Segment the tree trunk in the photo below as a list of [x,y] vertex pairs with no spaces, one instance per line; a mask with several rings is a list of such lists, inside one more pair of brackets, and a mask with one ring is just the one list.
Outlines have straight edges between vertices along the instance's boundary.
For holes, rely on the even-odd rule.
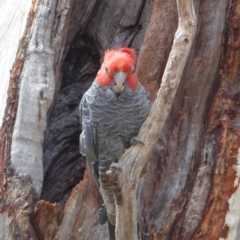
[[[143,140],[145,144],[144,146],[135,146],[129,149],[122,157],[117,164],[115,163],[111,164],[111,169],[107,173],[110,175],[116,176],[116,181],[113,185],[119,183],[119,191],[118,195],[123,195],[123,204],[116,203],[116,239],[137,239],[137,191],[139,184],[141,173],[146,165],[149,157],[152,153],[155,145],[158,140],[159,134],[162,130],[162,129],[171,109],[183,72],[195,35],[197,22],[193,2],[192,0],[177,0],[178,13],[179,19],[178,28],[175,34],[173,45],[169,57],[162,79],[162,83],[147,120],[143,124],[138,137]],[[117,166],[117,168],[122,170],[117,172],[113,169]]]
[[[156,99],[163,74],[173,43],[174,36],[178,26],[178,16],[176,0],[145,0],[113,1],[53,0],[29,1],[11,0],[0,4],[2,15],[0,19],[1,33],[0,43],[2,79],[0,85],[0,135],[0,239],[92,239],[108,239],[107,226],[98,225],[98,212],[102,200],[83,158],[79,153],[78,140],[81,130],[78,114],[78,105],[82,96],[91,84],[101,63],[101,57],[105,49],[126,46],[134,47],[138,54],[138,63],[136,67],[139,78],[149,92],[152,100]],[[144,240],[151,239],[177,239],[181,240],[196,239],[240,239],[240,206],[238,202],[240,197],[239,178],[240,174],[239,145],[240,140],[239,83],[240,0],[193,0],[197,20],[196,33],[180,79],[179,86],[162,129],[157,123],[154,143],[146,142],[143,150],[149,164],[147,175],[140,181],[141,189],[140,203],[137,209],[138,223],[135,238]],[[159,117],[164,111],[165,105],[153,110]],[[154,149],[148,154],[144,149],[149,143]],[[127,198],[123,193],[123,209],[127,208]],[[117,229],[122,233],[127,226],[118,224]],[[131,156],[135,153],[133,149],[127,151]],[[174,68],[181,69],[179,63]],[[10,14],[4,17],[5,11]]]

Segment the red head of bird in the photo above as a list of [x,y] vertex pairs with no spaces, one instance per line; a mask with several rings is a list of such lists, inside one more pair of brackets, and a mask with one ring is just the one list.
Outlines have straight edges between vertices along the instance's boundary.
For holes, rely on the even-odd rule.
[[136,54],[134,50],[130,48],[122,48],[115,50],[107,50],[105,53],[102,65],[97,75],[96,80],[101,86],[108,86],[112,87],[113,91],[116,93],[121,93],[126,85],[132,90],[136,90],[138,84],[138,80],[136,75],[134,72],[134,67],[136,58]]

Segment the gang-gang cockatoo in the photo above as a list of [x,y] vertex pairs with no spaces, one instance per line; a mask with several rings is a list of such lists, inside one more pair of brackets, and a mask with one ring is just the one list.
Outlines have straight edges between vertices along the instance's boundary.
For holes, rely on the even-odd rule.
[[131,139],[137,136],[141,126],[147,117],[150,109],[151,104],[147,93],[143,86],[139,83],[136,74],[134,73],[136,54],[134,50],[130,48],[121,48],[116,50],[106,50],[104,57],[103,62],[92,85],[84,95],[80,103],[80,115],[82,126],[82,132],[80,136],[80,150],[81,154],[85,155],[93,176],[102,196],[104,203],[99,212],[99,223],[103,224],[108,221],[110,240],[115,239],[114,235],[115,229],[115,201],[112,189],[108,181],[108,177],[106,173],[112,163],[117,162],[123,153],[125,149],[130,147]]

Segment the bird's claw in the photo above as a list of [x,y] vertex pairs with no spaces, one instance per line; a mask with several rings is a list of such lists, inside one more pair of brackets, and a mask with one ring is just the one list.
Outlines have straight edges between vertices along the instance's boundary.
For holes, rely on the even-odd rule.
[[104,204],[103,203],[99,210],[99,221],[100,225],[104,225],[107,221],[108,220],[106,208]]
[[138,145],[136,144],[140,144],[144,145],[144,142],[140,139],[136,137],[132,137],[130,141],[131,146]]
[[118,170],[118,171],[122,172],[122,168],[120,164],[118,163],[112,163],[110,166],[110,170]]

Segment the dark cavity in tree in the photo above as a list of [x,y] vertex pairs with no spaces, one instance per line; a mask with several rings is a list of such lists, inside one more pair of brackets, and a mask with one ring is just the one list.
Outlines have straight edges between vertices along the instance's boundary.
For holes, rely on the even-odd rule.
[[70,47],[67,54],[62,67],[62,77],[60,89],[56,99],[55,105],[52,110],[45,135],[43,150],[44,179],[41,199],[53,202],[59,202],[63,207],[73,187],[77,185],[83,178],[86,162],[84,157],[79,154],[79,137],[81,130],[78,108],[79,103],[84,93],[90,86],[95,77],[100,65],[100,55],[97,50],[96,45],[92,39],[85,34],[77,34]]

